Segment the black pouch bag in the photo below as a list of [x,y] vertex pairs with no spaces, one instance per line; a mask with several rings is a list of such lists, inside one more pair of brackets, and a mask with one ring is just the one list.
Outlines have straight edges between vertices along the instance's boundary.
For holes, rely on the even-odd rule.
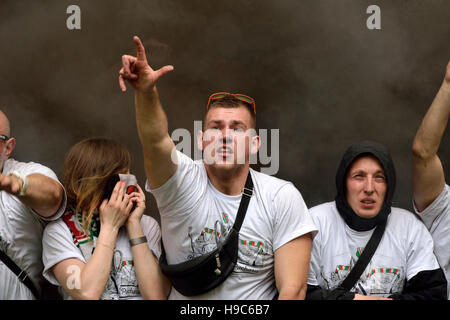
[[233,270],[237,262],[238,252],[239,231],[242,225],[253,191],[253,183],[249,171],[235,222],[225,241],[218,245],[216,249],[202,256],[178,264],[168,265],[164,248],[162,244],[162,252],[159,261],[162,272],[172,281],[172,285],[177,291],[186,296],[196,296],[208,292],[223,283]]

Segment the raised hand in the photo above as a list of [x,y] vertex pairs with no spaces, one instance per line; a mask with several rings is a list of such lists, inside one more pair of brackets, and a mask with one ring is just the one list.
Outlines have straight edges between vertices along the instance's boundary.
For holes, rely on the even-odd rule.
[[160,78],[165,74],[173,70],[173,66],[167,65],[155,71],[149,65],[147,61],[145,49],[139,37],[135,36],[134,35],[133,40],[136,46],[137,56],[123,55],[122,58],[122,67],[119,72],[119,84],[122,91],[126,91],[125,79],[136,91],[147,92],[153,89]]

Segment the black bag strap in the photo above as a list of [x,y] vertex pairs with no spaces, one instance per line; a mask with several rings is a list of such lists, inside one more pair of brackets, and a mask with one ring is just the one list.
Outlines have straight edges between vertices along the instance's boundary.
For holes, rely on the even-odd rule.
[[243,191],[242,197],[240,203],[237,214],[235,222],[232,228],[238,232],[239,232],[240,229],[244,220],[249,203],[251,198],[253,194],[253,182],[251,176],[251,172],[249,171]]
[[25,271],[23,270],[1,250],[0,251],[0,259],[18,278],[23,284],[27,286],[30,291],[32,292],[36,299],[39,299],[39,294],[37,289],[32,281]]
[[350,272],[344,280],[339,287],[350,291],[353,286],[359,279],[361,275],[370,261],[378,246],[384,233],[387,221],[386,218],[383,222],[378,225],[373,233],[360,257]]

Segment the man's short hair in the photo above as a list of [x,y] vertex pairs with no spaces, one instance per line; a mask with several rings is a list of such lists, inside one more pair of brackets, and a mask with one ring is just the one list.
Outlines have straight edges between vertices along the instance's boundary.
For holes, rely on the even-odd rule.
[[256,129],[256,115],[254,112],[253,106],[251,104],[241,100],[231,95],[227,95],[219,99],[212,101],[207,111],[206,111],[204,119],[206,119],[207,113],[208,115],[209,110],[215,107],[228,108],[238,108],[242,106],[244,106],[249,112],[251,116],[251,122],[250,124],[253,129]]

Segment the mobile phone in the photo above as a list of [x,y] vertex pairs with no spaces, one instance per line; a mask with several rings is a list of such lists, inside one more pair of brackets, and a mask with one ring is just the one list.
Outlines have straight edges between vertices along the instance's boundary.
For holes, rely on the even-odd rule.
[[137,180],[135,176],[136,175],[128,174],[113,174],[108,180],[105,187],[103,199],[108,199],[110,198],[115,187],[117,183],[117,182],[122,181],[126,183],[125,192],[126,194],[130,194],[135,191],[137,190]]

